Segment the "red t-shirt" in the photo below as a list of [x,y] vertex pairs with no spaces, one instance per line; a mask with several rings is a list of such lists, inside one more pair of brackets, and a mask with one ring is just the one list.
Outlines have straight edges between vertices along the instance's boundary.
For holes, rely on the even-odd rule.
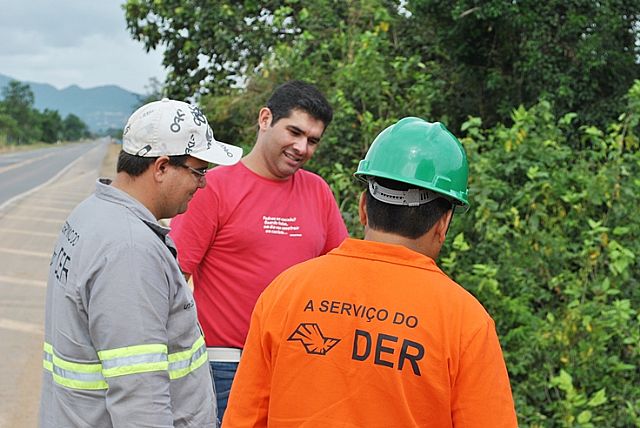
[[509,380],[493,320],[474,297],[444,274],[432,259],[402,246],[369,241],[348,239],[328,254],[290,268],[276,278],[260,297],[253,313],[250,330],[231,392],[223,423],[226,428],[253,427],[418,427],[512,428],[518,425]]
[[269,180],[254,173],[241,162],[232,166],[219,166],[207,173],[207,186],[196,193],[185,213],[171,220],[171,236],[176,243],[180,268],[193,276],[194,292],[199,320],[203,328],[207,346],[244,347],[251,312],[259,295],[270,281],[287,268],[295,264],[323,254],[337,246],[347,237],[347,230],[329,186],[317,175],[301,169],[285,181]]

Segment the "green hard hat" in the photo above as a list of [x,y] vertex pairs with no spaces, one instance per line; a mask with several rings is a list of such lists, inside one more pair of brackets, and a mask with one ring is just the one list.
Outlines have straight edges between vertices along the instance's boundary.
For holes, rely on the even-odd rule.
[[381,132],[375,139],[354,175],[359,178],[376,177],[389,179],[409,184],[432,191],[450,200],[460,211],[468,210],[468,164],[465,152],[458,139],[449,132],[444,125],[438,122],[430,123],[415,117],[405,117]]

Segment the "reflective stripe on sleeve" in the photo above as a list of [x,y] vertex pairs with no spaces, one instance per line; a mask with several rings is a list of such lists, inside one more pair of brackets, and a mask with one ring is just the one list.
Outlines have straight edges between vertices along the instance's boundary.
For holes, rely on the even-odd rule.
[[125,375],[155,371],[166,371],[168,367],[167,354],[167,346],[162,344],[153,344],[149,345],[139,345],[107,350],[99,351],[98,356],[101,360],[103,369],[102,372],[106,378]]
[[94,364],[76,363],[67,361],[55,355],[53,348],[49,343],[44,343],[44,356],[43,365],[46,370],[52,373],[53,379],[57,384],[73,389],[95,390],[104,389],[108,387],[102,374],[102,367],[100,363]]
[[169,373],[170,379],[177,379],[185,376],[203,365],[208,359],[206,351],[206,348],[203,336],[200,336],[189,350],[173,353],[169,355]]
[[53,349],[51,345],[45,342],[44,345],[43,366],[47,371],[52,372],[53,370],[53,366],[52,362],[53,358]]
[[68,388],[90,390],[108,389],[107,379],[111,377],[155,371],[167,371],[171,380],[178,379],[197,369],[207,361],[206,347],[203,336],[200,336],[189,349],[167,355],[167,346],[158,344],[150,345],[140,345],[101,351],[97,353],[102,363],[79,363],[68,361],[57,356],[51,344],[44,342],[43,365],[44,369],[52,374],[55,383]]

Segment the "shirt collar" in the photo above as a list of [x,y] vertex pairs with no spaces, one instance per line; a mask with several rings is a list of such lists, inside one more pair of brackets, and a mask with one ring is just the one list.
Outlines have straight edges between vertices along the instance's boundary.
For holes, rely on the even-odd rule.
[[387,262],[395,264],[411,266],[428,270],[441,271],[432,258],[412,250],[404,246],[374,241],[370,241],[351,238],[346,238],[341,245],[330,252],[332,254],[369,259]]
[[153,215],[148,208],[127,193],[111,185],[112,180],[104,178],[100,178],[97,182],[95,195],[100,199],[113,203],[121,205],[125,207],[146,224],[157,234],[163,237],[167,240],[170,228],[162,226]]

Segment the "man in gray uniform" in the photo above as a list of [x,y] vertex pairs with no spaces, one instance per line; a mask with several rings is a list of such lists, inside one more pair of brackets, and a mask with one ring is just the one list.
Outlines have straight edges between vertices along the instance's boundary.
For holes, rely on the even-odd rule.
[[43,384],[40,413],[40,427],[216,427],[216,409],[205,345],[197,320],[193,297],[176,261],[174,244],[158,220],[184,212],[194,193],[206,184],[205,174],[208,163],[231,165],[241,159],[241,148],[216,141],[205,117],[199,109],[184,102],[165,99],[144,105],[130,117],[123,134],[123,148],[119,156],[116,177],[112,182],[102,179],[98,181],[95,193],[74,209],[62,227],[50,264],[46,305]]

